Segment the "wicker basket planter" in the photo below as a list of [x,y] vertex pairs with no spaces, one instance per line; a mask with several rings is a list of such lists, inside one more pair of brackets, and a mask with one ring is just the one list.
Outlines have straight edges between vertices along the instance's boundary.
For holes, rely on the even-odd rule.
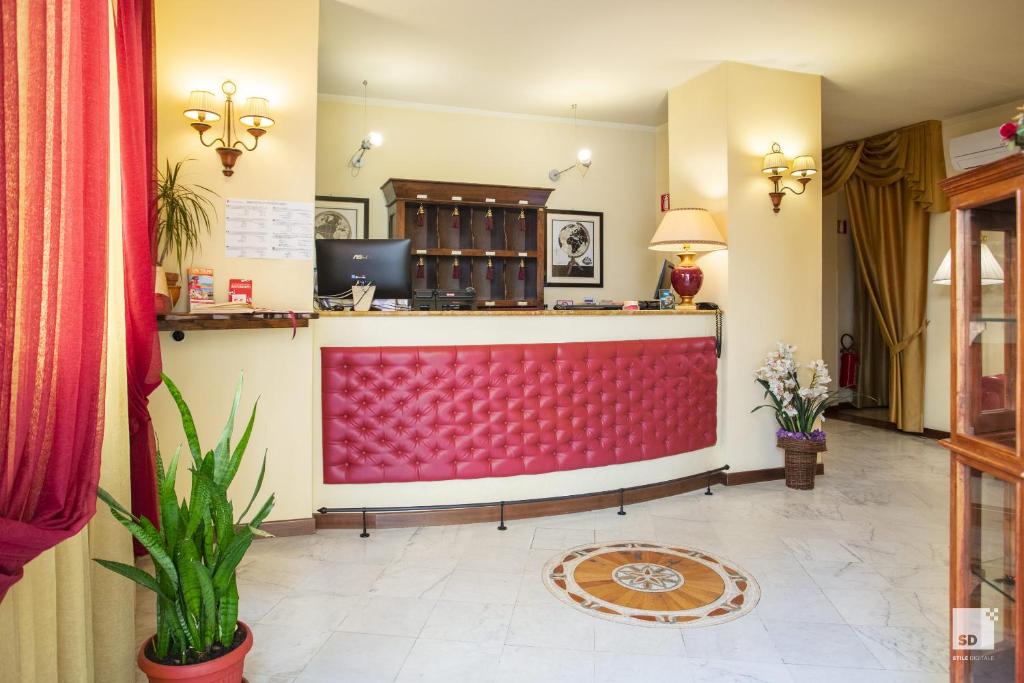
[[785,479],[787,487],[800,490],[810,490],[814,488],[817,459],[817,454],[826,450],[826,444],[824,440],[820,441],[785,437],[777,437],[777,446],[785,450]]

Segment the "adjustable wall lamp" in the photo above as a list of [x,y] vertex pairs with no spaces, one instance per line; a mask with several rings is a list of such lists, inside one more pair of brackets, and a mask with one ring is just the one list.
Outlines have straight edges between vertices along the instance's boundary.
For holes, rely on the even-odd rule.
[[[364,155],[371,149],[380,146],[383,142],[383,137],[380,132],[370,131],[366,135],[353,155],[350,160],[349,165],[352,169],[352,176],[357,175],[365,163]],[[364,109],[364,130],[367,129],[367,88],[368,82],[364,79],[362,82],[364,93],[363,99]]]
[[[548,176],[552,182],[557,182],[563,174],[574,169],[578,170],[581,176],[585,176],[592,162],[592,151],[588,148],[584,147],[579,149],[577,153],[577,158],[575,163],[563,169],[550,169]],[[572,108],[573,114],[573,124],[574,142],[577,136],[577,125],[576,121],[577,105],[573,103]]]
[[[792,169],[778,143],[773,143],[770,153],[763,158],[762,171],[772,181],[774,189],[769,195],[771,199],[774,213],[779,213],[782,199],[786,190],[795,195],[804,194],[806,186],[817,172],[814,158],[809,155],[799,155],[792,160]],[[801,187],[797,190],[782,183],[783,174],[788,171],[799,182]]]

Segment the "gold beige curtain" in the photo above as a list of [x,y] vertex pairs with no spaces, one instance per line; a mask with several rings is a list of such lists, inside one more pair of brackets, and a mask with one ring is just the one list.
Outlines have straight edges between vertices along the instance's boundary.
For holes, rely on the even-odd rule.
[[856,388],[853,403],[856,408],[873,408],[889,406],[889,374],[890,370],[889,351],[882,336],[877,317],[872,307],[867,290],[859,273],[854,270],[854,305],[855,311],[854,332],[859,360]]
[[890,419],[899,429],[910,432],[923,432],[924,338],[927,276],[928,212],[948,211],[948,202],[936,183],[946,176],[940,123],[936,120],[921,123],[823,150],[823,193],[830,194],[842,188],[846,190],[858,268],[889,355],[889,397]]
[[[99,557],[132,562],[131,537],[100,507],[95,516],[83,531],[39,556],[25,566],[23,578],[10,589],[0,606],[0,681],[23,683],[132,683],[135,679],[134,584],[96,565],[90,558]],[[130,499],[126,378],[120,168],[118,135],[111,135],[111,154],[108,259],[105,423],[101,467],[100,484],[122,500]],[[111,74],[111,131],[117,131],[117,94],[115,73]]]

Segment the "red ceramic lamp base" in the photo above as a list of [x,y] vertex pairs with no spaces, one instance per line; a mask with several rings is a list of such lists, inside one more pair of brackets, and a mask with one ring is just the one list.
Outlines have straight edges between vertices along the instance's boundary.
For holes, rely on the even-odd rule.
[[700,289],[703,281],[703,271],[695,264],[693,252],[684,252],[679,255],[680,262],[673,270],[671,274],[672,286],[681,298],[681,303],[676,306],[676,310],[693,310],[695,306],[693,299]]

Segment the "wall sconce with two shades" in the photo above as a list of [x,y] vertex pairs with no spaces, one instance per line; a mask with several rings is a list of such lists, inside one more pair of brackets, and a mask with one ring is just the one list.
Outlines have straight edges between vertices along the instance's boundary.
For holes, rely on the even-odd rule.
[[[252,137],[252,145],[248,145],[239,137],[235,128],[235,108],[233,97],[237,90],[236,84],[230,80],[225,80],[221,88],[225,98],[222,113],[218,111],[218,107],[213,93],[205,90],[195,90],[191,92],[188,107],[183,113],[193,129],[199,133],[201,143],[207,147],[218,145],[215,149],[221,159],[223,176],[233,176],[235,163],[243,151],[256,151],[259,140],[275,122],[270,115],[268,99],[261,97],[249,97],[238,120]],[[223,118],[221,136],[207,142],[204,135],[215,123]]]
[[[762,171],[773,183],[773,191],[769,193],[772,203],[774,213],[779,213],[782,199],[786,190],[795,195],[803,194],[806,190],[806,186],[817,172],[815,161],[812,155],[799,155],[794,158],[791,165],[782,151],[778,143],[773,143],[770,152],[763,157]],[[782,179],[786,171],[800,183],[800,190],[783,184]]]

